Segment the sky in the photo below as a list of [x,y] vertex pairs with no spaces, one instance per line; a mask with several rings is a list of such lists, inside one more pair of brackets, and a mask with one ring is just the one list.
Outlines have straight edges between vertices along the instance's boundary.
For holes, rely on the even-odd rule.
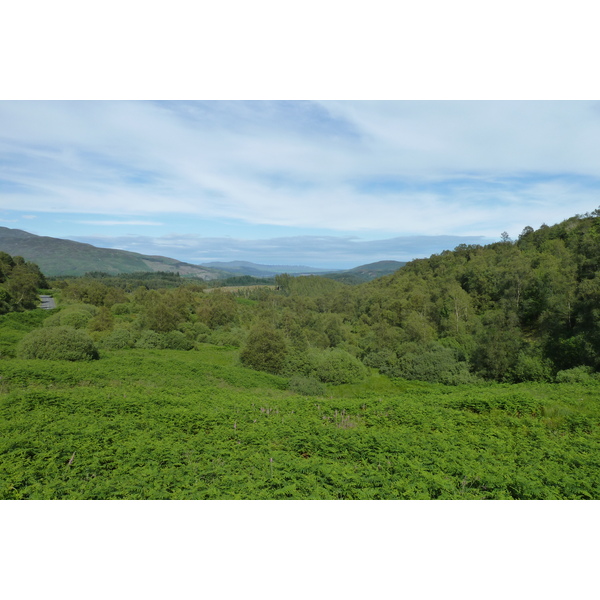
[[245,260],[265,264],[285,264],[344,269],[379,260],[412,260],[462,244],[484,244],[499,240],[505,230],[514,240],[526,225],[536,228],[597,209],[600,204],[600,102],[586,101],[0,101],[0,226],[107,247],[172,257],[195,264],[213,261]]

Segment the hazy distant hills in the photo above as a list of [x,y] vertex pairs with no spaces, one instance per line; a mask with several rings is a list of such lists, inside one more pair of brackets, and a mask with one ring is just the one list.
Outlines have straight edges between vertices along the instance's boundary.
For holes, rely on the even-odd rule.
[[73,275],[83,275],[88,272],[99,271],[111,274],[160,271],[167,272],[178,272],[182,275],[193,276],[206,280],[218,279],[227,275],[217,270],[186,263],[165,257],[145,255],[123,250],[99,248],[92,245],[63,239],[35,235],[21,230],[0,227],[0,250],[13,255],[17,255],[37,264],[46,276]]
[[310,274],[321,274],[333,272],[330,269],[322,269],[299,265],[292,266],[288,265],[270,265],[258,264],[246,261],[240,261],[220,262],[216,261],[201,264],[202,266],[214,268],[238,275],[248,275],[256,277],[273,277],[278,274],[287,273],[291,275]]
[[340,272],[330,272],[322,276],[349,284],[357,284],[366,282],[393,273],[408,263],[391,260],[384,260],[359,266],[352,269]]
[[22,230],[0,227],[0,250],[15,256],[22,256],[28,261],[35,262],[46,276],[64,276],[69,275],[80,276],[90,272],[98,271],[114,275],[122,273],[145,272],[178,272],[183,276],[192,276],[207,280],[222,279],[233,276],[247,275],[259,278],[269,278],[282,273],[293,275],[319,275],[350,284],[362,283],[394,272],[407,263],[396,261],[381,261],[345,270],[336,271],[300,265],[264,265],[246,261],[212,262],[198,265],[182,262],[168,257],[147,255],[123,250],[99,248],[89,244],[62,239],[32,234]]

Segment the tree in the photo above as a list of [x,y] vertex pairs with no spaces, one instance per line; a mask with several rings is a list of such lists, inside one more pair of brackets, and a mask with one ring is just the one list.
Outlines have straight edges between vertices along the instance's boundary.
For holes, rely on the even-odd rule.
[[241,362],[245,365],[254,369],[276,374],[281,372],[284,366],[287,353],[287,346],[285,338],[281,332],[266,322],[262,322],[252,328],[240,355]]
[[166,300],[162,299],[147,308],[145,315],[145,323],[147,328],[160,333],[171,331],[177,328],[178,324],[183,320],[183,316],[177,307],[170,305]]
[[17,264],[13,269],[5,285],[17,308],[34,308],[38,302],[37,290],[38,288],[38,276],[24,264]]
[[106,306],[102,306],[96,316],[90,320],[88,326],[91,331],[102,331],[111,330],[114,325],[114,318],[110,310]]
[[230,293],[216,290],[208,294],[196,311],[199,319],[206,324],[212,329],[235,322],[238,310],[236,302]]

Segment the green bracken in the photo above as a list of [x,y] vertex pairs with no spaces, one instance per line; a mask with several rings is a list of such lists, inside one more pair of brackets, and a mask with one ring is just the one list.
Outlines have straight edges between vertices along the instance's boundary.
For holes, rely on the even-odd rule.
[[524,383],[456,386],[390,380],[374,373],[361,383],[327,387],[323,396],[303,396],[288,390],[288,379],[239,366],[237,350],[202,344],[196,351],[134,350],[103,352],[99,362],[3,360],[0,390],[0,497],[7,499],[543,499],[600,499],[600,410],[597,385]]

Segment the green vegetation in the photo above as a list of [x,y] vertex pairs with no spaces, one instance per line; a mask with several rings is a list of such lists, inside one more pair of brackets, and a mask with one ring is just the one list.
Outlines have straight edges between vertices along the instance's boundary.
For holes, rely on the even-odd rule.
[[207,290],[203,285],[171,274],[111,277],[96,273],[53,281],[58,310],[24,310],[36,303],[15,302],[15,290],[42,284],[38,268],[8,255],[1,257],[5,314],[0,316],[0,498],[330,498],[599,499],[600,389],[600,210],[536,231],[527,227],[515,243],[506,238],[489,246],[465,246],[408,264],[387,277],[352,286],[325,277],[277,275],[276,285]]
[[0,315],[10,312],[35,308],[39,302],[38,295],[38,288],[48,288],[48,283],[36,264],[28,262],[21,256],[12,256],[4,252],[0,252]]
[[78,363],[37,360],[3,361],[0,400],[0,497],[7,499],[231,499],[235,498],[290,499],[570,499],[600,498],[600,451],[598,384],[523,384],[450,387],[416,382],[393,382],[376,374],[359,384],[329,385],[325,394],[314,397],[287,390],[287,379],[238,366],[237,350],[202,344],[196,351],[134,350],[103,352],[100,361]]
[[98,358],[98,352],[91,338],[84,332],[71,327],[47,327],[34,330],[24,336],[17,346],[17,358],[29,359],[64,360],[71,361],[92,360]]

